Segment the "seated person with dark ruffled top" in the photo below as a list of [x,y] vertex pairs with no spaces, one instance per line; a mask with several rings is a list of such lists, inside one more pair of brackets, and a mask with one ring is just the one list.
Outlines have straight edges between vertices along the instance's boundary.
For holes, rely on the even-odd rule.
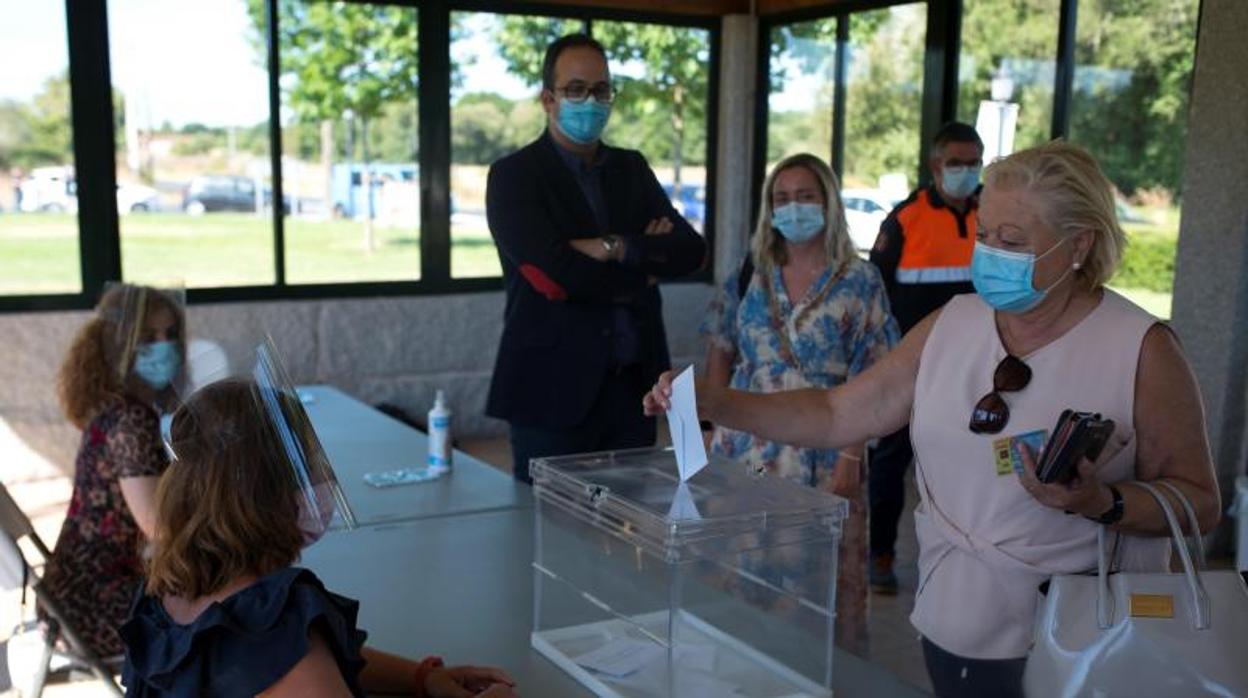
[[[142,554],[154,526],[154,500],[158,480],[168,462],[161,447],[159,413],[174,402],[173,382],[182,374],[186,317],[174,295],[146,287],[118,283],[104,293],[93,316],[81,327],[64,359],[58,377],[58,396],[67,418],[83,431],[74,468],[73,492],[66,517],[43,574],[42,589],[55,603],[58,619],[70,627],[88,650],[103,658],[122,654],[122,645],[116,631],[125,619],[143,578]],[[47,623],[51,616],[41,603],[38,613]]]
[[157,489],[156,532],[145,591],[120,633],[127,650],[123,678],[129,696],[363,696],[366,692],[411,694],[428,698],[514,697],[512,680],[499,669],[443,666],[436,657],[415,662],[365,647],[365,633],[356,627],[358,603],[328,591],[311,571],[293,566],[306,540],[300,525],[299,490],[256,400],[254,383],[230,379],[202,388],[173,416],[170,447],[177,456]]

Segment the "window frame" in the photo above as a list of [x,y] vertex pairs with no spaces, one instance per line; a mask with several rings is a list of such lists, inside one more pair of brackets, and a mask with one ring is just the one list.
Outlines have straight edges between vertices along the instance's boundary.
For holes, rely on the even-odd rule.
[[[188,303],[205,303],[352,298],[382,296],[427,296],[501,291],[502,277],[458,278],[451,277],[450,173],[451,167],[450,24],[451,12],[480,12],[501,15],[521,14],[582,20],[590,34],[595,20],[660,24],[708,31],[709,65],[706,114],[706,209],[704,225],[709,260],[714,259],[721,20],[717,16],[662,13],[537,2],[501,3],[489,0],[344,0],[355,3],[412,7],[418,11],[419,117],[421,220],[419,277],[411,280],[290,284],[286,278],[285,215],[280,205],[271,207],[275,273],[274,284],[187,289]],[[116,207],[116,153],[108,29],[108,0],[65,0],[74,141],[73,158],[79,186],[78,230],[81,286],[79,293],[0,295],[0,313],[90,309],[107,282],[122,280],[120,221]],[[278,45],[277,0],[266,0],[269,125],[273,201],[284,201],[280,112],[280,49]],[[708,267],[674,283],[712,283],[714,270]]]
[[[852,0],[832,6],[815,7],[763,16],[759,23],[757,94],[754,137],[753,210],[757,211],[765,174],[768,133],[772,30],[785,25],[834,17],[838,21],[832,133],[833,137],[829,161],[838,177],[843,176],[845,109],[845,46],[848,41],[848,15],[911,3],[915,0]],[[924,0],[927,8],[923,88],[919,151],[916,155],[918,186],[930,184],[931,178],[926,166],[928,145],[941,125],[957,117],[963,0]],[[1060,0],[1057,44],[1054,48],[1056,69],[1050,138],[1064,138],[1068,135],[1074,71],[1078,0]]]
[[[831,6],[808,8],[763,16],[759,24],[754,145],[754,167],[752,187],[753,212],[756,218],[766,172],[770,111],[772,34],[774,30],[797,23],[833,19],[837,22],[835,51],[832,120],[830,152],[825,154],[838,179],[843,178],[845,146],[847,63],[845,49],[849,42],[849,16],[856,13],[885,9],[896,6],[915,4],[916,0],[857,0]],[[957,83],[957,63],[960,51],[961,0],[917,0],[926,5],[926,22],[923,87],[921,107],[920,145],[918,156],[919,183],[926,184],[925,147],[941,124],[956,115]]]

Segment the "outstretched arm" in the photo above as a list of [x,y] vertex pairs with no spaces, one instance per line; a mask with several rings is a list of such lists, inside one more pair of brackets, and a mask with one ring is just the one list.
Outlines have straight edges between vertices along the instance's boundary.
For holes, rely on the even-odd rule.
[[[749,432],[761,438],[800,447],[827,449],[841,448],[894,432],[909,422],[921,353],[938,315],[939,310],[923,321],[904,337],[898,347],[869,369],[843,385],[830,389],[808,389],[770,393],[750,393],[717,386],[700,380],[697,386],[697,401],[700,417],[732,429]],[[670,407],[672,372],[664,373],[642,404],[647,415],[658,415]]]

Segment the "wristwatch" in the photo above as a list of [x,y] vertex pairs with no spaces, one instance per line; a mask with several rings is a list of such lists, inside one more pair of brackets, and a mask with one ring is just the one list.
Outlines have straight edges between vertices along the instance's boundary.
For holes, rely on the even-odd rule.
[[618,236],[612,235],[606,235],[601,238],[602,243],[609,260],[615,260],[622,241]]
[[1110,508],[1099,516],[1095,518],[1089,516],[1088,518],[1098,523],[1105,525],[1112,525],[1117,523],[1123,518],[1124,512],[1124,503],[1122,495],[1118,488],[1113,485],[1108,485],[1112,498],[1112,503]]

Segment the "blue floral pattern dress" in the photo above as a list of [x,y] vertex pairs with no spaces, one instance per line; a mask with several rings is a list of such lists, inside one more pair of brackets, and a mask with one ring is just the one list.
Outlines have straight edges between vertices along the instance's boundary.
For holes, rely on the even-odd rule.
[[[883,281],[874,265],[855,257],[837,268],[826,269],[798,302],[790,302],[779,266],[767,273],[756,269],[742,297],[738,297],[739,274],[731,276],[712,301],[700,332],[713,346],[735,356],[730,382],[733,389],[765,393],[809,387],[829,388],[846,382],[880,360],[899,340],[899,329],[890,311]],[[837,629],[838,643],[854,652],[866,653],[867,562],[866,479],[864,474],[859,494],[850,498],[850,513],[844,527],[838,570]],[[759,439],[750,434],[717,426],[712,439],[712,452],[767,469],[771,473],[807,485],[831,491],[831,478],[839,452],[835,450],[809,449]]]

